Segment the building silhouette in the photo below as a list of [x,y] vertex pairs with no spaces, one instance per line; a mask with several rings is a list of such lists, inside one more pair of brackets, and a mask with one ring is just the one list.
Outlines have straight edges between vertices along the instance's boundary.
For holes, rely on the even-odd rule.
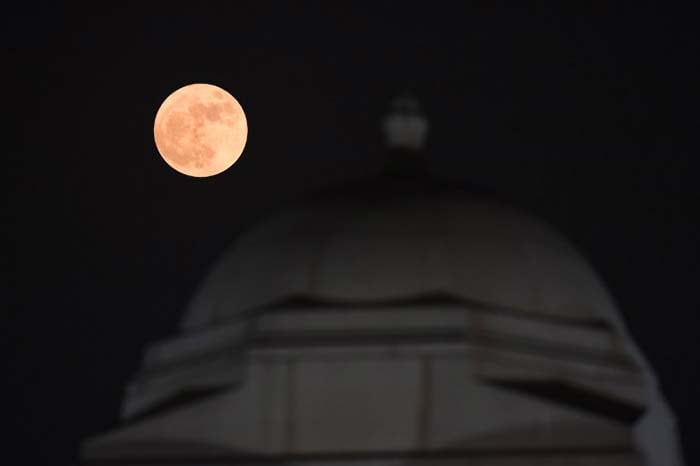
[[123,402],[123,426],[83,442],[83,464],[203,464],[387,465],[680,465],[673,415],[660,393],[652,370],[628,334],[613,300],[588,262],[552,227],[495,199],[431,177],[421,157],[428,126],[415,101],[403,97],[385,122],[390,163],[380,176],[321,192],[252,226],[237,239],[204,280],[182,320],[181,334],[150,346]]

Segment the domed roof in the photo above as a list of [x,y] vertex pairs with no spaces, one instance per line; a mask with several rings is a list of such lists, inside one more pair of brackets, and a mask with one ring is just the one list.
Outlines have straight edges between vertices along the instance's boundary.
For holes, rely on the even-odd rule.
[[512,208],[427,179],[420,180],[395,173],[347,188],[323,193],[302,204],[269,217],[240,236],[214,267],[191,302],[182,324],[185,329],[195,330],[292,299],[348,304],[400,301],[435,296],[496,307],[540,317],[580,322],[599,322],[614,314],[614,304],[592,269],[567,240],[544,223]]

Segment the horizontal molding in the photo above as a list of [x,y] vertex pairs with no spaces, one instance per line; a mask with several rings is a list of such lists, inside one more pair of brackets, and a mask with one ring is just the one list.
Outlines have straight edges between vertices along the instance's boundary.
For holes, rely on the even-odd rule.
[[161,366],[174,361],[191,357],[193,353],[205,353],[217,349],[231,347],[233,342],[243,343],[249,333],[251,322],[245,321],[228,322],[204,331],[186,335],[150,344],[144,354],[143,365],[147,367],[154,366]]
[[300,462],[309,463],[320,462],[324,463],[358,461],[395,460],[420,460],[486,458],[503,458],[522,457],[526,458],[570,456],[575,457],[598,456],[637,456],[634,447],[572,447],[484,449],[451,449],[412,451],[333,452],[325,452],[301,454],[263,455],[200,456],[169,458],[160,458],[154,457],[144,458],[132,457],[86,460],[81,463],[86,466],[128,465],[132,466],[149,465],[153,466],[162,465],[233,465],[242,466],[248,464],[291,464]]
[[270,312],[276,313],[305,311],[328,312],[345,312],[350,309],[362,310],[366,309],[390,311],[410,307],[416,307],[432,309],[446,309],[451,308],[462,311],[467,310],[506,315],[514,317],[593,329],[611,329],[610,324],[601,318],[589,318],[585,319],[562,316],[534,309],[528,309],[505,306],[469,299],[446,292],[433,292],[399,298],[378,300],[352,300],[324,299],[323,297],[307,295],[294,295],[244,312],[237,315],[237,320],[243,315],[252,317]]
[[621,353],[597,352],[588,349],[571,346],[555,345],[511,335],[498,335],[467,331],[456,328],[443,329],[433,328],[410,332],[350,332],[342,330],[317,332],[260,332],[251,340],[251,345],[256,348],[295,348],[346,347],[420,345],[471,344],[480,345],[513,351],[543,355],[551,358],[586,362],[619,368],[630,371],[640,371],[632,359]]
[[556,380],[490,379],[485,381],[494,386],[548,401],[554,402],[588,412],[631,426],[645,413],[645,407],[628,401],[616,398],[608,394],[597,393],[592,390],[583,388]]
[[614,352],[620,350],[621,337],[606,329],[585,327],[534,320],[522,317],[469,310],[459,307],[433,308],[429,309],[411,306],[401,308],[387,309],[347,309],[343,312],[332,312],[303,310],[280,312],[271,312],[260,316],[256,324],[257,334],[269,332],[331,332],[335,331],[368,333],[379,331],[387,332],[412,331],[430,332],[434,329],[460,329],[468,332],[489,333],[502,333],[519,337],[526,337],[547,343],[579,346],[594,351]]

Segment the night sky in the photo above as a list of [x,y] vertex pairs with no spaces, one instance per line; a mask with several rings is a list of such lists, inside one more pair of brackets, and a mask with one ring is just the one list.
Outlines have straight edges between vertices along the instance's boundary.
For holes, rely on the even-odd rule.
[[[5,167],[3,228],[8,248],[1,337],[5,396],[2,418],[10,433],[8,464],[72,464],[81,438],[115,426],[124,386],[138,366],[145,344],[174,334],[184,308],[206,270],[242,228],[274,209],[319,189],[378,173],[384,163],[379,122],[393,97],[408,90],[420,99],[431,124],[427,153],[434,174],[491,190],[556,226],[577,244],[603,277],[624,313],[630,328],[659,374],[665,391],[680,419],[688,464],[700,464],[699,448],[689,442],[699,437],[697,396],[700,376],[700,334],[697,209],[693,198],[698,195],[698,29],[693,12],[639,6],[628,9],[597,2],[584,9],[557,7],[506,8],[485,0],[468,6],[447,3],[235,2],[212,7],[196,1],[187,9],[171,3],[107,7],[26,4],[20,11],[4,11],[3,41],[4,113],[11,121]],[[162,100],[176,88],[196,81],[227,88],[245,108],[250,130],[245,154],[230,170],[211,179],[192,179],[175,172],[160,159],[153,142],[153,118]]]

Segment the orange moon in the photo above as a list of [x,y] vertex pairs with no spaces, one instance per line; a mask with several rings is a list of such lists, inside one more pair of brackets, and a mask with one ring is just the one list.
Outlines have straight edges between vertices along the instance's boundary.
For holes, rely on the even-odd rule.
[[164,100],[156,114],[154,125],[154,136],[156,147],[166,163],[178,172],[195,177],[206,177],[218,174],[226,170],[236,162],[242,153],[247,140],[247,121],[242,108],[236,99],[222,88],[208,84],[190,84],[175,91]]

